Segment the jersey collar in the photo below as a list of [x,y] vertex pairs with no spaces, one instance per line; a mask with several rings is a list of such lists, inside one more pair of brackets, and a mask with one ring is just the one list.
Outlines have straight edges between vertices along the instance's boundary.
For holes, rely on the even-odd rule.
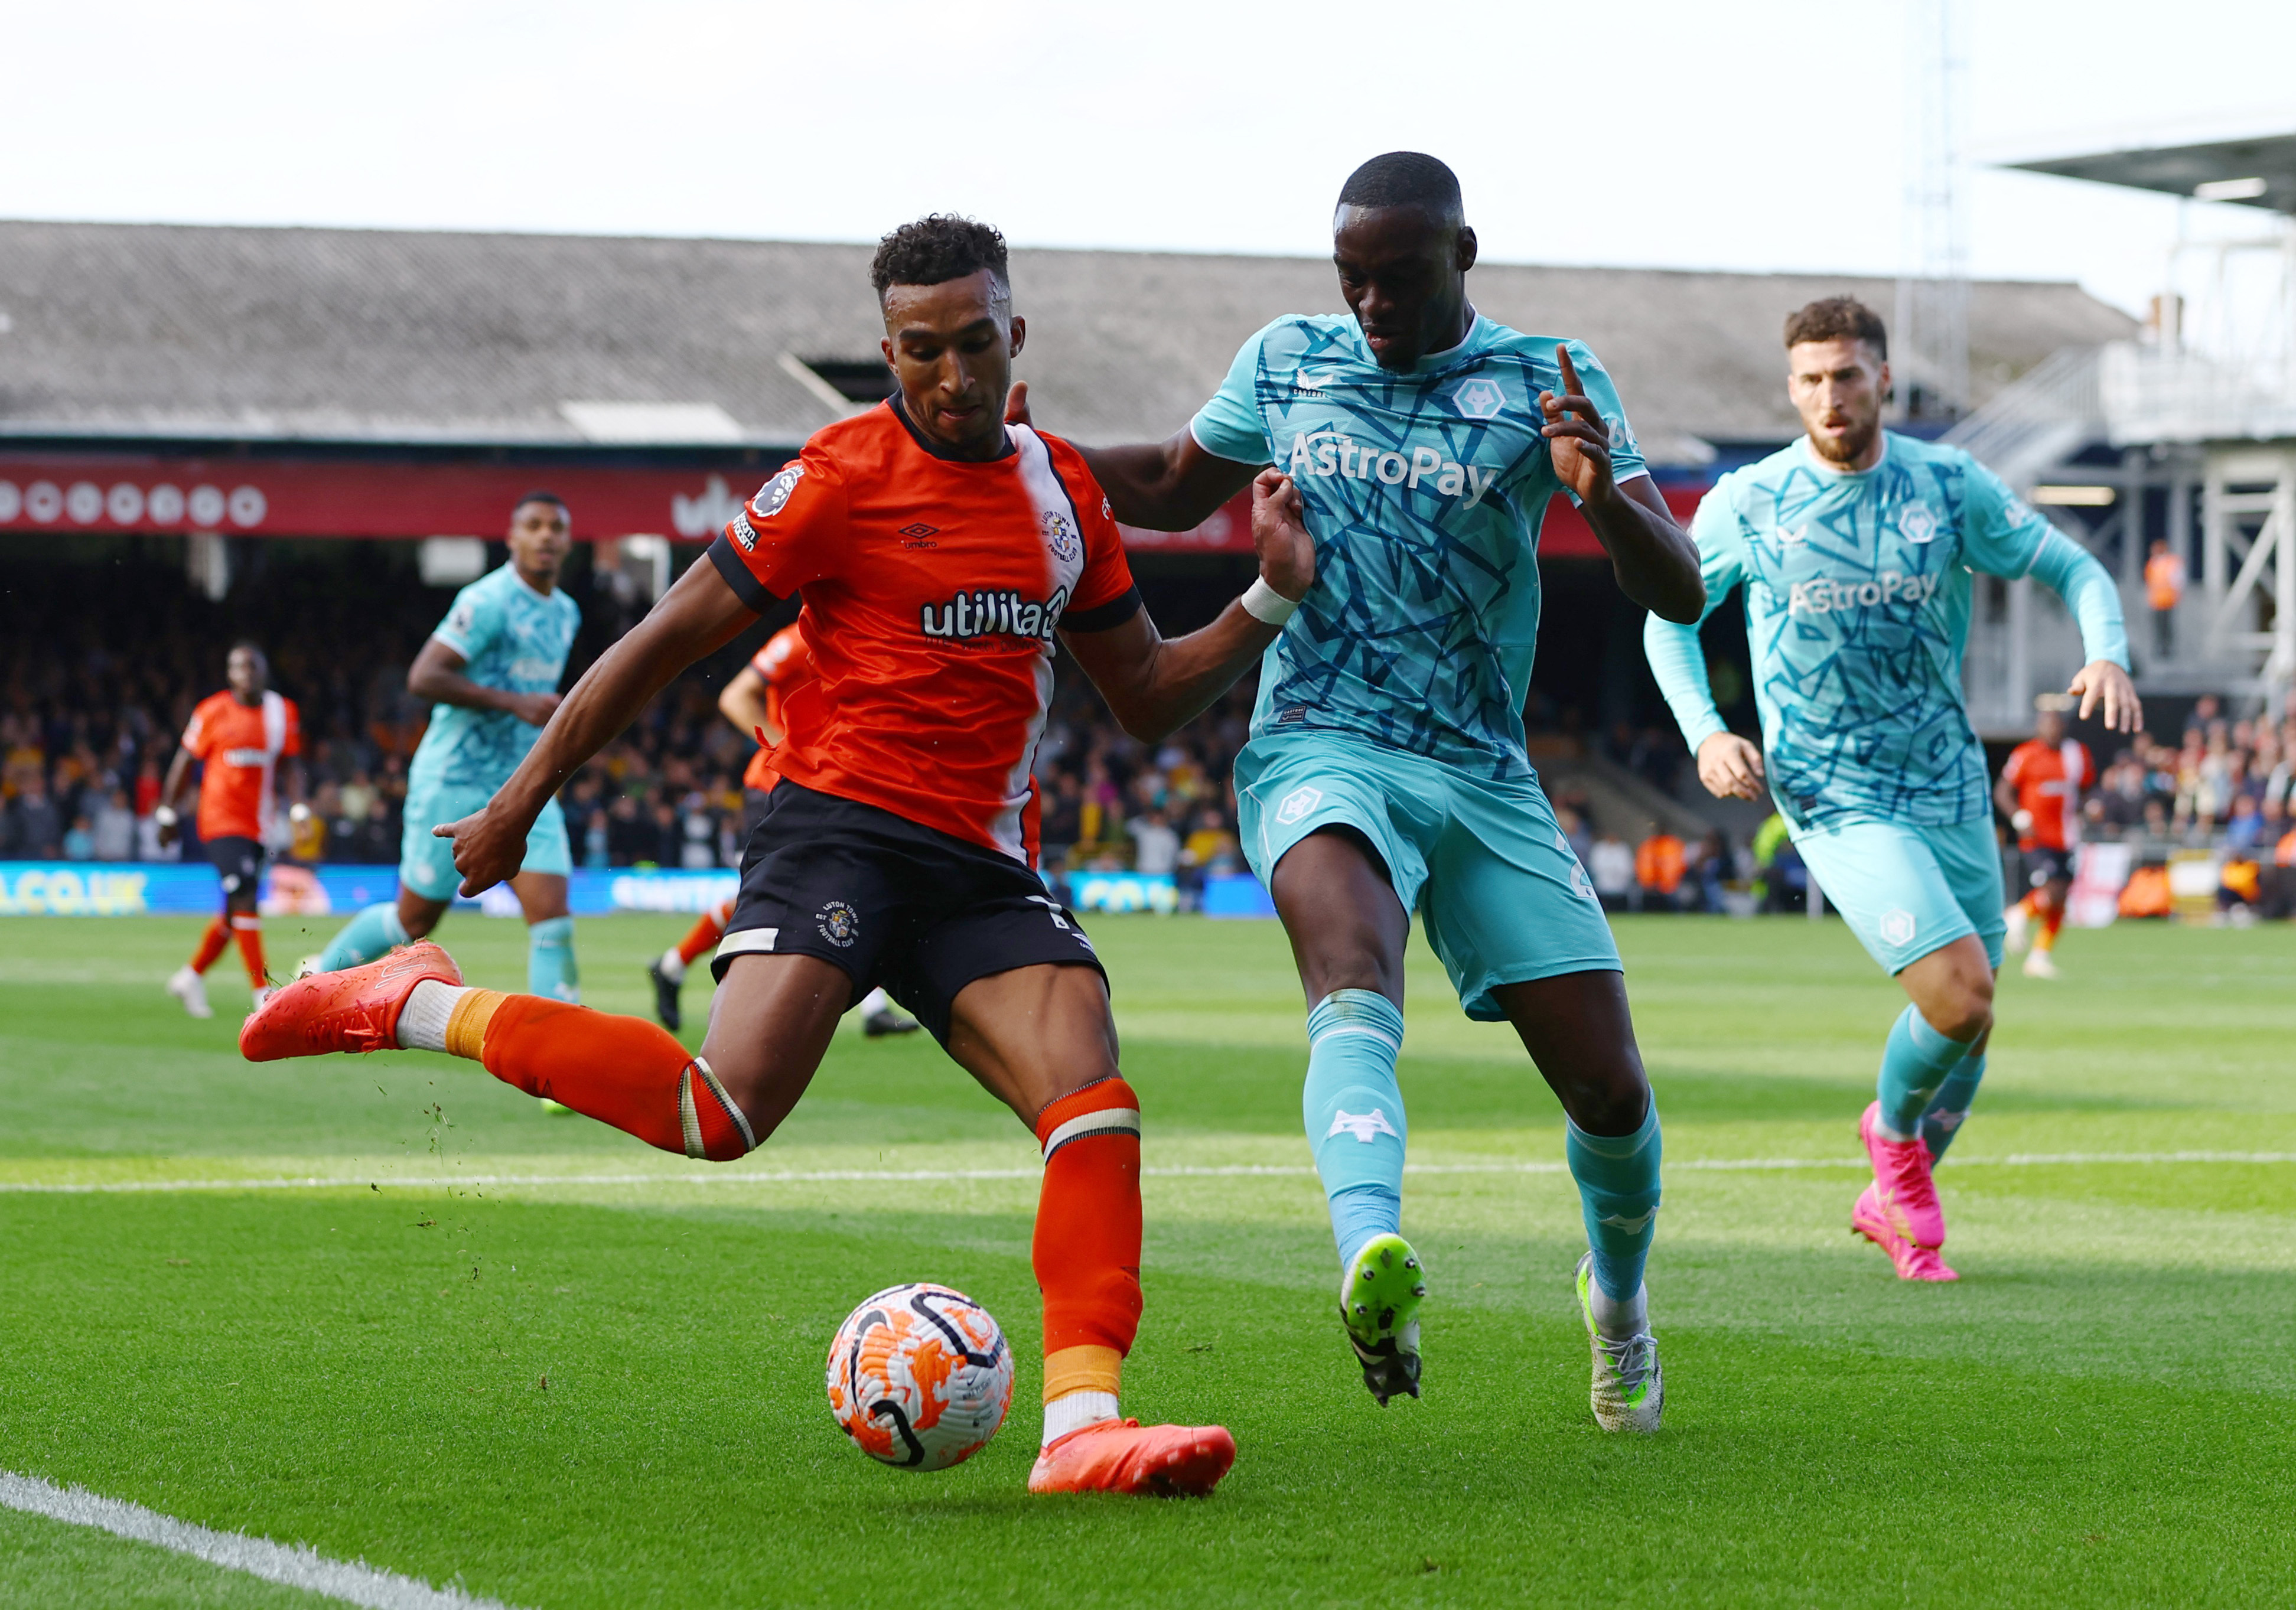
[[933,442],[918,429],[906,413],[904,399],[897,390],[887,400],[887,405],[918,447],[931,456],[946,462],[972,464],[997,462],[1014,454],[1018,450],[1018,445],[1010,429],[1005,430],[1003,450],[990,460],[981,461],[964,459],[948,452]]

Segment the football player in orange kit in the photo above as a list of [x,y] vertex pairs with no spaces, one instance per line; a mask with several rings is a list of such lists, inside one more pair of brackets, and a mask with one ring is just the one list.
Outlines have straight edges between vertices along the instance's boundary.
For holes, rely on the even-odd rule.
[[[799,625],[793,623],[772,635],[720,694],[718,707],[738,731],[757,737],[762,746],[751,757],[742,779],[745,797],[744,843],[760,819],[779,775],[772,764],[772,752],[787,735],[782,709],[795,689],[816,675],[813,657]],[[660,1021],[673,1033],[682,1026],[681,989],[691,964],[720,942],[739,898],[730,896],[704,912],[683,939],[647,966]],[[895,1009],[881,985],[857,1004],[865,1033],[870,1038],[914,1033],[922,1026]]]
[[967,1071],[1033,1130],[1046,1162],[1032,1255],[1044,1301],[1045,1426],[1030,1491],[1207,1493],[1231,1466],[1235,1445],[1224,1427],[1144,1426],[1119,1416],[1120,1372],[1141,1315],[1140,1111],[1119,1066],[1106,979],[1087,937],[1033,871],[1038,803],[1030,765],[1049,710],[1055,641],[1064,642],[1133,736],[1152,742],[1195,716],[1257,661],[1314,582],[1315,553],[1292,481],[1271,467],[1256,479],[1252,527],[1261,575],[1205,629],[1166,642],[1144,610],[1099,483],[1073,445],[1002,418],[1025,323],[1013,313],[1003,237],[983,225],[935,215],[886,236],[872,265],[896,395],[816,434],[640,623],[584,674],[512,777],[479,814],[445,827],[467,891],[484,889],[517,870],[528,828],[565,780],[688,666],[795,593],[820,674],[789,699],[778,783],[745,854],[738,906],[712,965],[720,984],[700,1057],[654,1024],[539,997],[468,989],[443,949],[421,943],[365,967],[287,985],[241,1034],[250,1059],[405,1046],[476,1058],[498,1077],[685,1156],[731,1161],[767,1139],[802,1096],[849,1003],[882,980]]
[[178,835],[178,804],[193,761],[204,762],[197,816],[198,834],[222,881],[224,911],[207,928],[193,958],[168,978],[166,987],[194,1018],[213,1016],[201,977],[235,936],[258,1010],[268,996],[258,895],[277,788],[283,781],[292,802],[301,802],[299,715],[294,703],[267,690],[268,659],[256,644],[243,642],[230,649],[226,663],[228,689],[199,703],[167,772],[155,817],[161,844],[172,843]]
[[2021,969],[2028,977],[2058,978],[2052,953],[2064,919],[2072,876],[2072,830],[2082,790],[2095,787],[2098,773],[2087,748],[2065,735],[2065,712],[2071,701],[2066,695],[2046,694],[2037,699],[2036,737],[2019,745],[2008,756],[1994,790],[1996,805],[2011,820],[2028,874],[2030,892],[2007,912],[2009,950],[2029,950]]

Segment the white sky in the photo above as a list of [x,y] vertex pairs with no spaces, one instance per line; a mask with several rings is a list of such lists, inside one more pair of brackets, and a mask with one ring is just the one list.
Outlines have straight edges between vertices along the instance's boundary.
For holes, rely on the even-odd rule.
[[[1317,254],[1327,249],[1330,199],[1357,161],[1396,146],[1431,150],[1458,169],[1488,257],[1514,261],[1894,273],[1899,265],[1904,1],[1604,4],[1181,1],[1125,6],[835,0],[808,5],[693,0],[626,4],[403,0],[389,4],[0,0],[0,217],[865,240],[933,208],[987,217],[1019,243]],[[2296,4],[2233,0],[1962,0],[1969,7],[1971,147],[1980,152],[2073,151],[2196,119],[2296,127]],[[2180,204],[2170,199],[1980,168],[1971,184],[1971,266],[1980,275],[2069,278],[2134,311],[2157,286]],[[2201,229],[2256,225],[2262,214],[2193,204]]]

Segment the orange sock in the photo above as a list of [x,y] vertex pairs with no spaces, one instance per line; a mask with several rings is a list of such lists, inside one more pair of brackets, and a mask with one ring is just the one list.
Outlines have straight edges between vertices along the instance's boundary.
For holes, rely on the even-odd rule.
[[2041,915],[2040,929],[2035,942],[2036,947],[2046,952],[2053,949],[2064,921],[2065,912],[2062,903],[2053,903]]
[[231,919],[231,924],[251,986],[258,989],[264,987],[266,981],[265,956],[260,917],[253,914],[234,914]]
[[714,948],[722,937],[733,912],[734,902],[730,897],[703,914],[676,947],[677,954],[684,962],[690,965],[703,953]]
[[636,1017],[612,1015],[537,996],[470,990],[458,1001],[446,1036],[448,1050],[478,1058],[496,1076],[532,1095],[549,1098],[670,1153],[717,1161],[738,1159],[755,1145],[747,1121],[707,1066],[657,1025]]
[[189,963],[193,971],[203,975],[222,953],[229,942],[230,929],[224,917],[217,917],[203,932],[200,944]]
[[1116,1393],[1120,1362],[1135,1339],[1143,1304],[1139,1275],[1142,1243],[1139,1116],[1136,1093],[1120,1076],[1102,1080],[1049,1105],[1037,1117],[1037,1131],[1046,1160],[1032,1249],[1033,1266],[1044,1297],[1045,1401],[1083,1390]]

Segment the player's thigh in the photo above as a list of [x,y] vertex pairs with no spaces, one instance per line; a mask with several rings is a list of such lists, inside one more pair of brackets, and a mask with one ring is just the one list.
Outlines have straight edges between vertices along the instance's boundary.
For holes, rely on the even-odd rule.
[[[1894,977],[1914,961],[1978,930],[1933,850],[1927,829],[1903,823],[1857,820],[1793,831],[1793,842],[1825,896],[1871,956]],[[1999,889],[1997,870],[1991,887]]]
[[1560,1099],[1572,1121],[1592,1134],[1629,1134],[1643,1122],[1651,1097],[1634,1032],[1622,973],[1615,970],[1589,969],[1496,985],[1491,993],[1540,1073]]
[[1454,776],[1449,819],[1435,847],[1420,908],[1430,944],[1449,975],[1469,1017],[1493,1022],[1509,1017],[1497,993],[1501,986],[1580,974],[1620,972],[1622,964],[1595,892],[1537,784],[1528,780],[1497,785]]
[[811,955],[746,953],[733,958],[713,998],[701,1055],[742,1109],[758,1141],[775,1130],[802,1096],[823,1058],[851,996],[851,981],[842,968]]
[[1071,1092],[1119,1073],[1118,1043],[1106,980],[1097,968],[1080,964],[1037,963],[977,977],[957,993],[950,1007],[946,1048],[953,1058],[1032,1129],[1044,1108]]
[[[1956,903],[1983,946],[1991,966],[1997,969],[2002,960],[2006,927],[2002,856],[1990,816],[1964,823],[1920,830]],[[2070,857],[2059,851],[2054,862],[2057,878],[2070,879]]]
[[1240,835],[1249,863],[1277,903],[1311,997],[1331,987],[1374,987],[1399,998],[1403,940],[1427,874],[1426,848],[1442,829],[1440,790],[1430,764],[1319,733],[1252,740],[1234,766]]
[[[886,961],[883,982],[889,993],[968,1068],[981,1071],[958,1051],[960,1020],[968,1045],[983,1046],[982,1035],[996,1035],[996,1056],[1018,1067],[1029,1060],[1020,1049],[1043,1021],[1037,1008],[1026,1004],[1026,990],[1056,990],[1062,1015],[1062,1053],[1098,1042],[1101,1029],[1072,1016],[1079,1002],[1098,1001],[1099,1019],[1107,1019],[1107,985],[1090,941],[1073,912],[1055,900],[1028,869],[981,850],[978,862],[954,858],[947,870],[948,895],[912,944]],[[1106,1049],[1093,1051],[1089,1061],[1114,1063],[1113,1026],[1108,1026]],[[1054,978],[1064,970],[1089,975],[1082,978]],[[1007,1021],[992,1009],[1001,1005],[1013,1013]],[[1078,1075],[1071,1089],[1101,1075]]]

